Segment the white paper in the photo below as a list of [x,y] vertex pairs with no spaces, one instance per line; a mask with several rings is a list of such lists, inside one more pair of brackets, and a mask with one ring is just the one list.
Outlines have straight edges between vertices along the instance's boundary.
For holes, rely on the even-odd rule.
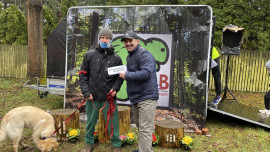
[[119,74],[123,72],[127,71],[127,69],[126,65],[122,65],[120,66],[116,66],[108,68],[108,75],[112,75]]

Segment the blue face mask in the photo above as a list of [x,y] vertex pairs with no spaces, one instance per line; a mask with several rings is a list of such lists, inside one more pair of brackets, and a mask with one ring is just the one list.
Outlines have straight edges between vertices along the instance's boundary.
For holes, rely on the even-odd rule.
[[108,43],[104,43],[99,41],[100,47],[103,48],[109,48],[111,45],[112,41],[111,41]]

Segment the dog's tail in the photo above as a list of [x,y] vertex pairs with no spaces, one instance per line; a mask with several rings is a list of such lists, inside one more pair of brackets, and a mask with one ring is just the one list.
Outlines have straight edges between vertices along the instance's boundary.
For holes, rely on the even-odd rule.
[[6,132],[4,130],[0,129],[0,145],[1,147],[1,143],[6,139]]

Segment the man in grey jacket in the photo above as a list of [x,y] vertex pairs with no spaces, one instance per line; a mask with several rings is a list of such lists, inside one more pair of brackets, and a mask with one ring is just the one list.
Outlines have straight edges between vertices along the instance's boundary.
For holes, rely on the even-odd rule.
[[133,112],[136,125],[140,133],[139,138],[139,149],[132,152],[152,152],[152,136],[154,125],[155,112],[157,105],[157,101],[159,98],[158,87],[156,73],[156,64],[155,59],[151,53],[144,48],[139,44],[140,40],[136,33],[132,31],[126,32],[121,40],[129,53],[127,57],[127,72],[121,73],[120,72],[119,76],[127,81],[127,90],[128,96],[132,105]]

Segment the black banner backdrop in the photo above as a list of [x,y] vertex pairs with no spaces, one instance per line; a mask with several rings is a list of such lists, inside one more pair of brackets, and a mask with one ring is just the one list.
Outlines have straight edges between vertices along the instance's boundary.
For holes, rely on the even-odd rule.
[[[170,108],[182,115],[189,117],[198,124],[204,126],[206,122],[207,102],[207,91],[209,59],[209,55],[212,25],[212,9],[208,6],[120,6],[96,7],[73,7],[69,9],[67,16],[67,45],[66,84],[65,102],[68,106],[73,103],[82,101],[83,96],[80,92],[78,73],[84,55],[88,50],[96,47],[98,41],[97,36],[100,29],[105,27],[112,29],[114,35],[113,44],[117,53],[121,58],[125,65],[127,52],[120,40],[123,33],[131,30],[137,32],[141,40],[140,44],[153,54],[157,61],[157,66],[160,98],[159,101],[159,106]],[[119,103],[129,104],[126,92],[126,83],[124,82],[117,96]]]
[[65,75],[65,68],[66,48],[66,31],[67,21],[65,17],[48,37],[47,42],[47,77],[64,77]]

